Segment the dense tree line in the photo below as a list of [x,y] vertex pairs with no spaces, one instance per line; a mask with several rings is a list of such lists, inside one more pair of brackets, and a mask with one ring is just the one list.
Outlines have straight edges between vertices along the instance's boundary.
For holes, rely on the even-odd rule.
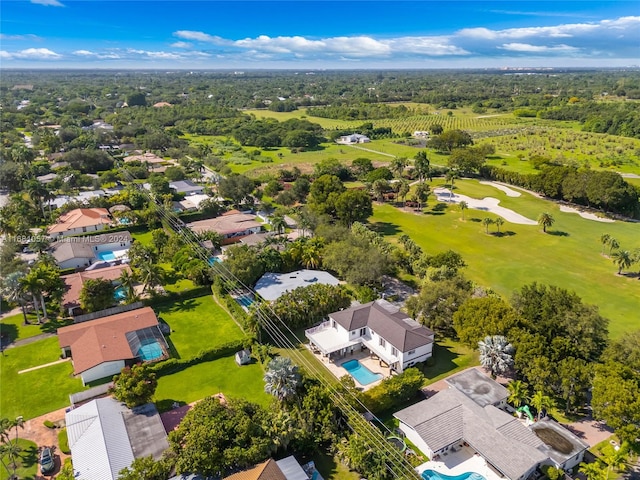
[[607,103],[585,102],[586,103],[569,104],[539,111],[537,116],[546,119],[581,122],[583,131],[630,137],[640,138],[640,113],[635,103]]
[[640,213],[639,194],[637,189],[625,181],[618,173],[605,171],[597,171],[569,166],[546,164],[541,169],[539,174],[525,174],[508,171],[499,167],[483,165],[480,169],[480,174],[486,178],[505,182],[536,191],[552,198],[600,209],[607,212],[617,213],[630,216],[636,216]]
[[385,104],[366,104],[354,105],[344,104],[342,105],[336,105],[317,107],[312,107],[307,109],[308,115],[318,117],[345,120],[370,120],[388,118],[403,118],[410,115],[417,115],[429,113],[422,108],[410,108],[403,105],[394,106]]

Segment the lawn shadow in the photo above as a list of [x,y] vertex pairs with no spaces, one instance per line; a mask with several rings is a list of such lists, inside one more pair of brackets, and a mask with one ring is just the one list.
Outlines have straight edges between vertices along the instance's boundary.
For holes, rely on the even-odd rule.
[[177,359],[181,359],[181,357],[179,353],[171,339],[167,336],[165,336],[165,339],[169,348],[170,357],[173,358]]
[[0,323],[0,348],[5,348],[10,344],[17,339],[18,335],[18,329],[16,325],[11,323],[7,324],[3,323]]
[[372,229],[378,233],[385,235],[395,235],[401,232],[401,231],[398,225],[388,222],[376,222],[371,224]]
[[47,322],[41,325],[40,329],[41,329],[43,333],[56,333],[59,328],[74,324],[73,319],[64,319],[54,318],[56,319],[51,319]]
[[516,233],[512,231],[504,231],[502,232],[491,232],[490,235],[501,238],[502,237],[507,237],[516,235]]
[[[164,311],[171,312],[186,312],[195,310],[197,307],[195,299],[182,299],[174,302],[170,304],[165,304],[166,310]],[[164,308],[160,307],[160,310],[164,310]]]
[[183,406],[188,403],[182,400],[170,399],[163,399],[155,402],[156,407],[160,414],[174,409],[176,405]]
[[558,236],[567,237],[571,235],[567,232],[561,231],[547,231],[546,233],[549,235],[556,236]]
[[467,219],[472,222],[480,223],[482,220],[479,218],[474,217]]
[[433,353],[432,358],[428,360],[423,367],[422,370],[425,376],[429,379],[435,378],[447,372],[452,371],[459,366],[453,361],[461,355],[455,352],[454,352],[452,347],[438,344],[434,344]]
[[[38,447],[34,444],[22,449],[20,453],[20,457],[22,461],[23,468],[35,465],[38,461]],[[52,452],[54,450],[52,447]]]
[[434,206],[432,209],[433,212],[442,212],[446,210],[449,205],[449,204],[441,202],[440,202],[435,205]]

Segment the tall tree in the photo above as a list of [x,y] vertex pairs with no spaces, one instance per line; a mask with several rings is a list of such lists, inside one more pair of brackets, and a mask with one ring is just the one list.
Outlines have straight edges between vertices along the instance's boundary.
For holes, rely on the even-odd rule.
[[601,254],[604,255],[606,245],[607,246],[608,245],[611,238],[611,235],[607,233],[603,233],[600,238],[600,241],[602,245],[602,250]]
[[298,372],[298,367],[292,364],[291,360],[287,357],[275,357],[268,365],[268,369],[264,376],[265,386],[265,392],[275,396],[280,402],[288,400],[296,396],[297,390],[300,383],[300,375]]
[[464,213],[467,208],[468,210],[468,204],[466,201],[462,201],[460,202],[459,202],[458,206],[461,212],[462,216],[462,220],[466,219],[465,218]]
[[414,157],[414,167],[421,183],[427,179],[431,180],[431,173],[430,160],[428,159],[426,151],[419,151]]
[[121,373],[113,377],[113,386],[109,391],[116,399],[124,403],[130,408],[148,403],[153,399],[157,385],[156,374],[151,371],[148,367],[142,364],[137,364],[130,367],[126,367],[122,369]]
[[622,270],[627,268],[631,266],[633,262],[633,258],[631,252],[627,250],[618,250],[611,255],[613,261],[618,267],[618,275],[622,274]]
[[538,419],[542,418],[543,411],[547,411],[555,406],[555,403],[553,399],[542,391],[538,390],[534,394],[530,399],[530,404],[536,409],[537,413]]
[[483,218],[482,223],[485,227],[486,234],[490,233],[489,232],[489,226],[493,224],[494,222],[494,220],[488,217],[484,217],[486,218]]
[[508,401],[516,408],[520,407],[528,398],[528,385],[520,380],[515,380],[510,382],[507,386],[509,393]]
[[114,305],[115,303],[115,288],[112,282],[109,280],[98,278],[96,279],[89,279],[84,282],[79,296],[81,308],[85,313],[89,313],[104,310]]

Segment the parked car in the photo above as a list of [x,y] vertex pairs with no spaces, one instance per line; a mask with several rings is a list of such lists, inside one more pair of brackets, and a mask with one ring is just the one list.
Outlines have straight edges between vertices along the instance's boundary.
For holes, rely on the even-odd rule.
[[42,449],[40,456],[40,466],[41,474],[45,475],[53,472],[55,468],[55,464],[51,450],[48,446]]

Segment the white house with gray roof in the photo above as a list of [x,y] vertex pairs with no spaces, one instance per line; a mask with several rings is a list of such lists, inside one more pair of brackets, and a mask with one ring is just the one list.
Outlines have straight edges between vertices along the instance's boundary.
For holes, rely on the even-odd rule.
[[508,391],[501,385],[475,369],[470,369],[447,380],[451,388],[439,392],[430,398],[399,411],[393,415],[400,421],[399,428],[419,449],[433,461],[439,461],[464,449],[471,449],[471,455],[477,454],[483,458],[489,468],[507,479],[514,480],[527,479],[540,465],[549,465],[566,470],[572,468],[580,463],[588,446],[574,435],[554,421],[542,420],[529,427],[512,415],[499,408],[505,402]]
[[78,480],[116,480],[120,471],[130,466],[136,458],[151,456],[156,460],[160,459],[163,452],[169,447],[165,430],[154,404],[147,404],[132,410],[110,397],[94,400],[67,412],[65,416],[66,427],[73,460],[74,478]]
[[329,320],[316,327],[306,330],[305,335],[309,340],[312,349],[319,351],[324,355],[329,356],[334,353],[341,355],[355,351],[356,348],[367,349],[388,365],[391,370],[399,373],[419,362],[423,362],[431,357],[434,340],[434,333],[408,316],[397,307],[382,299],[329,314]]

